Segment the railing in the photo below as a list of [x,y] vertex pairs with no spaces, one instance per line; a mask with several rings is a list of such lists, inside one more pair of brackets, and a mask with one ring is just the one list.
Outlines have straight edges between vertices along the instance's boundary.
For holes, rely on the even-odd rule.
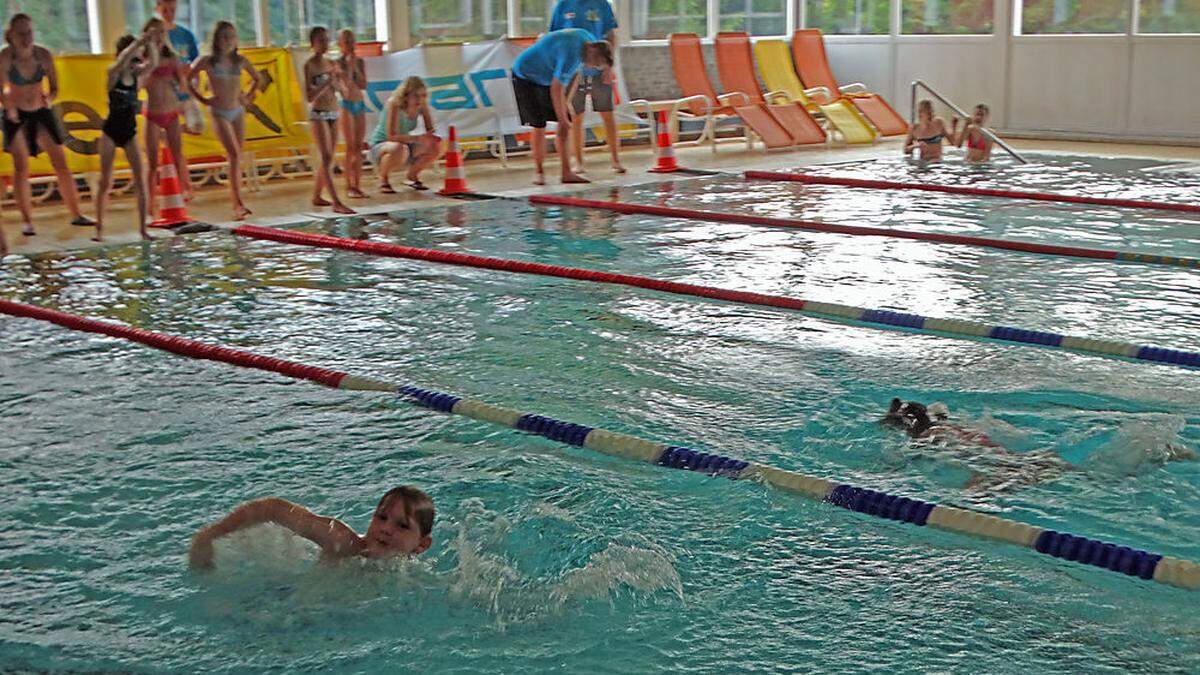
[[[959,106],[935,90],[928,84],[920,80],[914,80],[911,85],[911,95],[910,124],[915,124],[916,120],[917,93],[919,88],[923,89],[940,102],[950,108],[957,114],[965,119],[969,119],[970,115]],[[979,130],[993,142],[1022,164],[1027,164],[1028,161],[1003,141],[992,131],[988,128],[980,126]]]

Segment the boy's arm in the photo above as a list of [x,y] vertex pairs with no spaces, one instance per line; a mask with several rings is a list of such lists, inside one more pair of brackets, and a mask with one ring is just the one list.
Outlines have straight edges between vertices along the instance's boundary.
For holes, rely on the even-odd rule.
[[271,522],[282,526],[320,546],[324,552],[340,557],[352,554],[361,545],[359,536],[345,524],[334,518],[319,516],[301,506],[279,498],[270,497],[247,502],[239,506],[222,519],[199,530],[193,538],[189,554],[189,561],[193,568],[206,569],[213,567],[213,542],[218,538],[255,525]]

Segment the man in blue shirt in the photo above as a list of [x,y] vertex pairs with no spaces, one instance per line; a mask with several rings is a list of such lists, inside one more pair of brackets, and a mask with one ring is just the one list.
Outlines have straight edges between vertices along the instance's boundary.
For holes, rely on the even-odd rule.
[[[186,67],[199,57],[199,49],[195,35],[187,28],[175,23],[178,0],[156,0],[156,14],[165,22],[168,32],[168,39],[179,57],[181,64]],[[181,91],[177,93],[184,113],[185,120],[184,129],[190,133],[199,134],[203,129],[203,116],[197,103],[191,99],[187,92]]]
[[[609,0],[559,0],[553,10],[550,27],[551,31],[569,28],[577,28],[589,31],[596,40],[604,40],[615,53],[617,23]],[[611,155],[613,169],[618,173],[625,173],[619,159],[619,142],[613,111],[613,95],[614,81],[610,71],[603,77],[600,72],[585,70],[572,98],[572,107],[575,114],[580,117],[585,111],[587,98],[591,96],[593,109],[600,114],[604,124],[606,139]],[[571,141],[572,152],[581,172],[583,171],[583,141],[585,133],[582,124],[575,124]]]
[[572,126],[567,93],[585,67],[605,73],[613,66],[612,50],[607,42],[595,40],[590,32],[580,29],[565,29],[547,33],[518,56],[512,67],[512,84],[522,124],[533,127],[531,146],[536,168],[535,184],[544,185],[545,129],[547,122],[556,120],[558,144],[561,161],[561,177],[563,183],[584,183],[589,182],[571,170],[569,159],[565,150]]

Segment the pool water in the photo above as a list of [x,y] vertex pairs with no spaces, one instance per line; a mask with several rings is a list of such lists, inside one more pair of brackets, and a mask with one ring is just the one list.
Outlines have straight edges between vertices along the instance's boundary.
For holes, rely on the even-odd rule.
[[[399,669],[536,671],[785,670],[1197,670],[1200,623],[1193,594],[999,544],[880,520],[739,482],[619,460],[410,405],[387,395],[332,390],[25,320],[0,319],[0,490],[0,669],[156,671],[195,670],[393,672]],[[1195,371],[1060,351],[873,328],[797,314],[617,287],[254,241],[214,233],[21,260],[0,269],[2,297],[459,395],[1114,541],[1181,558],[1200,559],[1200,462],[1161,462],[1167,444],[1200,448]],[[1200,350],[1194,270],[1047,257],[936,244],[532,206],[520,201],[495,201],[298,226],[311,231],[1085,335]],[[1191,255],[1200,255],[1199,219],[1187,215],[755,182],[715,177],[586,192],[588,197]],[[274,494],[364,528],[380,493],[399,482],[416,484],[431,493],[439,509],[432,550],[415,561],[323,569],[308,545],[270,527],[222,542],[215,574],[197,578],[183,561],[190,533],[247,498]],[[1190,199],[1195,182],[1140,161],[1067,158],[985,171],[947,164],[928,176],[899,161],[819,168],[836,174],[961,182],[1153,199]],[[944,403],[1016,452],[1053,450],[1078,468],[1053,481],[998,493],[963,490],[968,478],[998,470],[986,450],[919,447],[875,424],[892,396]]]

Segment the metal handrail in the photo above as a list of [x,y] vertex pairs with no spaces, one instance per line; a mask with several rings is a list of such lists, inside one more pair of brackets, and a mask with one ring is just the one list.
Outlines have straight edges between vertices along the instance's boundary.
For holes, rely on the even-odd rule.
[[[969,120],[970,116],[959,106],[942,95],[922,80],[914,80],[911,84],[910,123],[915,125],[916,119],[917,93],[918,88],[922,88],[944,105],[950,108],[961,117]],[[982,133],[1022,164],[1028,164],[1029,162],[1002,140],[989,128],[980,126],[979,128]]]

